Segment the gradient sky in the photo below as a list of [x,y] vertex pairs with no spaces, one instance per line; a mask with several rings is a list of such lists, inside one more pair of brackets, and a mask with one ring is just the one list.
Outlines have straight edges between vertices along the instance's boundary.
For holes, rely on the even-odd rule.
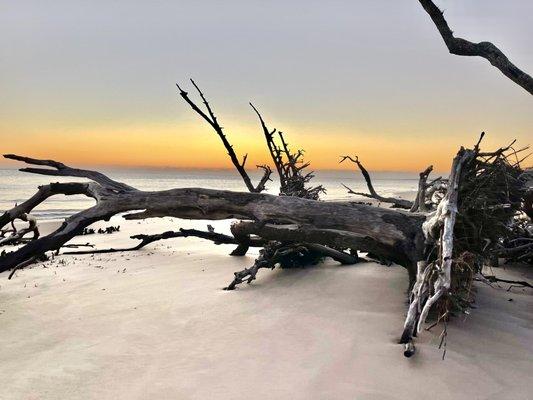
[[[345,153],[358,154],[370,169],[418,171],[433,163],[438,170],[446,170],[459,145],[473,145],[480,131],[487,131],[486,148],[503,144],[516,137],[523,145],[531,142],[533,127],[533,97],[506,78],[484,59],[449,55],[433,23],[416,0],[271,1],[132,1],[73,0],[35,1],[13,0],[0,2],[0,151],[57,159],[70,164],[185,167],[232,167],[218,138],[177,95],[175,81],[190,89],[188,78],[193,77],[207,95],[239,156],[248,151],[250,166],[268,161],[262,134],[248,101],[252,101],[261,111],[269,125],[283,130],[295,146],[305,148],[314,168],[338,168],[338,156]],[[529,0],[438,1],[456,35],[475,41],[489,40],[501,48],[516,65],[533,75],[533,2]]]

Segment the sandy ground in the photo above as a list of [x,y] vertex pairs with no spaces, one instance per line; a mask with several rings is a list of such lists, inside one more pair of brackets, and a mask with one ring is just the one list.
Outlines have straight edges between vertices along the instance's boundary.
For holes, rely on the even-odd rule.
[[[416,356],[406,360],[397,341],[401,332],[406,305],[407,273],[400,267],[387,267],[371,263],[342,267],[333,262],[301,270],[261,271],[257,282],[230,293],[220,289],[231,280],[233,272],[251,264],[255,254],[242,258],[227,256],[231,248],[188,238],[160,242],[138,252],[88,256],[63,256],[20,272],[9,282],[6,273],[0,275],[0,399],[306,399],[495,399],[532,399],[533,385],[533,292],[520,289],[507,290],[478,285],[477,308],[466,318],[455,318],[449,327],[445,361],[438,347],[440,329],[421,335]],[[121,233],[79,237],[75,243],[89,241],[102,247],[126,245],[130,234],[195,226],[199,224],[167,219],[127,223],[115,220],[103,225],[121,224]],[[520,272],[497,269],[499,275],[519,277]]]

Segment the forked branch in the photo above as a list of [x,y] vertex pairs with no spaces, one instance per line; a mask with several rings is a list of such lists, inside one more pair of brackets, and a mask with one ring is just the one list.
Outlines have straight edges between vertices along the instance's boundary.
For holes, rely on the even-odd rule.
[[45,166],[51,168],[21,168],[20,171],[44,175],[72,177],[80,177],[89,179],[100,184],[101,186],[118,191],[136,190],[136,189],[124,183],[118,182],[99,172],[95,171],[73,168],[70,167],[62,163],[52,160],[37,159],[10,154],[5,154],[4,158],[21,161],[27,164]]
[[178,84],[176,84],[180,95],[190,107],[206,121],[214,130],[221,140],[234,166],[242,178],[248,190],[253,193],[259,193],[265,190],[265,186],[268,181],[272,172],[270,168],[266,165],[257,167],[263,169],[264,173],[257,186],[254,186],[245,168],[245,166],[247,159],[247,155],[244,156],[242,162],[240,162],[232,146],[223,131],[223,127],[219,123],[212,109],[203,93],[192,79],[190,81],[197,91],[205,107],[207,112],[203,110],[191,100],[187,92],[182,89]]
[[353,157],[346,155],[341,157],[340,163],[348,160],[357,165],[363,176],[368,187],[369,193],[359,192],[354,191],[346,185],[342,184],[348,191],[348,193],[376,199],[377,200],[384,203],[391,203],[395,207],[409,209],[413,206],[413,202],[407,200],[391,197],[384,197],[378,194],[374,189],[370,175],[366,169],[359,160],[357,156]]

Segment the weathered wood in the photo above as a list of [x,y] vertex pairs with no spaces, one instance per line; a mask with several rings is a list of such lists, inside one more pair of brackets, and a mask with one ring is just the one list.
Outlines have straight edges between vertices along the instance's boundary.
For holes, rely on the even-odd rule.
[[62,163],[52,160],[45,160],[37,159],[10,154],[5,154],[4,158],[20,161],[29,164],[46,166],[52,168],[21,168],[20,171],[44,175],[86,178],[100,184],[105,187],[119,191],[127,191],[136,190],[136,189],[126,184],[114,180],[99,172],[95,171],[72,168]]
[[203,93],[192,78],[190,81],[197,91],[207,111],[207,113],[203,111],[200,107],[193,102],[188,95],[188,92],[185,91],[176,83],[180,95],[190,107],[208,123],[214,130],[221,140],[229,156],[232,163],[242,178],[248,190],[251,192],[259,193],[265,190],[266,183],[270,180],[270,176],[272,172],[269,166],[265,165],[261,165],[256,167],[263,169],[264,173],[262,177],[256,186],[254,186],[245,168],[245,166],[247,159],[247,153],[243,158],[242,162],[240,162],[232,146],[228,140],[212,109]]
[[533,94],[533,78],[513,64],[502,51],[493,44],[489,42],[474,43],[464,39],[454,37],[453,33],[445,19],[441,10],[436,6],[432,0],[418,0],[433,21],[451,54],[463,56],[478,56],[486,59],[495,67],[499,69],[504,75],[531,94]]
[[[234,244],[239,245],[242,243],[234,237],[227,235],[210,231],[203,231],[195,229],[184,229],[182,228],[178,231],[168,231],[158,234],[139,234],[130,236],[131,239],[141,240],[137,245],[125,248],[119,248],[97,249],[77,251],[68,251],[62,253],[69,255],[95,254],[121,252],[136,251],[154,242],[161,240],[165,240],[175,238],[181,238],[194,237],[212,241],[215,245],[226,244]],[[246,244],[250,247],[263,247],[267,242],[266,240],[259,238],[250,238]]]
[[348,191],[348,193],[362,196],[375,199],[381,202],[393,204],[393,207],[408,209],[412,209],[414,203],[408,200],[391,197],[385,197],[378,194],[374,189],[370,175],[366,169],[359,160],[358,156],[353,157],[346,155],[341,157],[340,163],[345,162],[343,161],[348,160],[357,165],[361,172],[364,178],[368,188],[369,193],[359,192],[354,191],[346,185],[342,184]]
[[440,250],[440,255],[435,262],[428,264],[424,261],[418,261],[416,281],[411,291],[410,304],[404,326],[404,330],[401,338],[400,343],[410,343],[415,334],[420,332],[430,310],[439,299],[449,291],[451,284],[451,272],[453,256],[454,234],[454,229],[458,205],[458,194],[463,166],[478,155],[476,150],[469,150],[461,149],[453,161],[446,196],[439,204],[436,211],[429,215],[423,226],[424,235],[428,244],[437,240]]
[[[26,240],[24,237],[29,233],[33,233],[33,237],[29,240],[34,240],[38,238],[40,234],[37,224],[37,221],[35,217],[25,213],[21,213],[17,218],[24,222],[28,222],[28,226],[18,229],[18,230],[13,226],[12,232],[10,236],[1,238],[0,241],[0,246],[13,245],[18,244],[21,240]],[[11,221],[13,224],[14,220]]]
[[[125,219],[138,219],[166,216],[193,219],[238,219],[252,221],[296,224],[302,228],[291,232],[291,241],[299,241],[331,246],[332,242],[343,243],[343,247],[359,249],[362,243],[372,243],[376,253],[383,252],[408,268],[415,263],[420,250],[417,245],[422,237],[423,216],[392,210],[344,202],[322,202],[294,197],[193,188],[185,188],[151,192],[134,189],[118,191],[102,185],[105,181],[99,183],[83,183],[53,184],[42,187],[36,196],[24,203],[23,211],[27,212],[53,194],[84,194],[97,200],[96,205],[69,217],[58,230],[34,241],[0,259],[0,271],[10,269],[36,255],[40,255],[50,250],[56,250],[82,231],[86,227],[99,220],[107,220],[114,215],[130,211],[144,210],[125,215]],[[6,223],[20,210],[19,206],[3,214]]]
[[[406,345],[404,354],[409,357],[415,353],[413,338],[420,331],[431,307],[446,309],[439,316],[443,318],[450,314],[449,304],[461,296],[459,283],[471,284],[474,272],[465,277],[455,274],[452,288],[452,265],[470,264],[468,253],[482,260],[489,255],[478,244],[485,238],[496,238],[489,243],[501,243],[492,231],[479,233],[489,225],[499,229],[506,226],[520,209],[525,194],[519,165],[510,163],[505,153],[512,144],[491,153],[480,153],[478,143],[473,150],[460,150],[453,163],[445,194],[435,211],[426,215],[347,202],[325,202],[296,197],[195,188],[185,188],[160,191],[141,191],[91,171],[73,169],[51,160],[38,160],[17,156],[9,158],[54,168],[50,174],[54,175],[59,169],[65,177],[71,169],[76,176],[94,177],[94,183],[58,183],[41,186],[35,196],[0,215],[0,228],[28,214],[40,203],[57,194],[83,194],[96,200],[95,205],[68,218],[59,229],[46,236],[33,240],[12,253],[4,254],[0,259],[0,272],[12,268],[12,273],[44,256],[47,251],[59,249],[93,222],[109,219],[116,214],[130,212],[125,219],[139,219],[166,216],[191,219],[239,219],[231,228],[233,236],[193,230],[133,236],[142,241],[135,247],[124,249],[107,249],[99,252],[136,250],[154,241],[173,237],[196,236],[222,243],[240,244],[235,253],[244,254],[249,246],[260,245],[263,249],[252,267],[236,273],[228,290],[240,283],[254,281],[259,268],[271,268],[277,265],[289,267],[316,264],[326,255],[342,263],[357,262],[357,251],[364,251],[388,262],[394,262],[407,267],[412,285],[409,308],[401,340]],[[429,192],[441,187],[444,181],[439,179],[427,183],[430,167],[420,175],[418,200],[435,204]],[[498,252],[529,254],[531,244],[529,238],[519,236],[494,248]],[[476,226],[480,209],[492,218]],[[26,172],[49,174],[47,169],[25,168]],[[491,187],[490,182],[496,172],[499,177]],[[496,220],[491,216],[499,212],[500,216]]]
[[[304,150],[298,150],[294,153],[290,150],[288,145],[282,132],[275,129],[269,130],[261,114],[251,102],[250,105],[258,117],[261,125],[269,153],[277,171],[280,183],[280,195],[287,196],[293,196],[317,200],[319,199],[320,194],[326,192],[325,188],[321,185],[313,187],[306,186],[314,176],[314,172],[309,172],[303,173],[305,169],[310,166],[310,162],[304,162],[303,159]],[[281,143],[281,146],[276,145],[275,134]]]
[[431,165],[419,174],[419,180],[417,194],[414,202],[410,210],[412,212],[418,212],[416,211],[424,212],[428,211],[426,204],[426,191],[428,187],[427,180],[429,176],[433,169],[433,165]]

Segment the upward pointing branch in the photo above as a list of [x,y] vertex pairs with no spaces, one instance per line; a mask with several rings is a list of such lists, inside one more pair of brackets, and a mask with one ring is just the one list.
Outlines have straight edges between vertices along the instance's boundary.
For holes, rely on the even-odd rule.
[[402,208],[409,209],[413,206],[413,202],[406,200],[397,198],[389,197],[384,197],[378,194],[375,190],[372,183],[370,175],[366,169],[359,160],[357,156],[354,158],[348,155],[342,156],[339,163],[345,162],[343,161],[348,160],[357,165],[361,172],[364,178],[368,188],[370,194],[361,192],[356,192],[347,186],[343,184],[343,185],[348,191],[348,193],[376,199],[381,202],[393,204],[396,207]]
[[429,15],[437,28],[451,54],[466,56],[478,56],[487,59],[493,66],[497,68],[506,76],[514,82],[533,95],[533,78],[525,72],[516,67],[505,55],[502,51],[497,48],[494,44],[487,42],[473,43],[462,38],[455,38],[446,21],[441,10],[434,4],[432,0],[419,0],[420,4]]
[[255,106],[250,102],[250,105],[258,117],[263,131],[269,152],[274,163],[276,169],[278,173],[280,181],[280,186],[283,187],[286,185],[285,175],[283,171],[283,162],[282,158],[281,151],[276,145],[274,141],[274,135],[276,132],[276,128],[270,131],[267,126],[262,116]]

